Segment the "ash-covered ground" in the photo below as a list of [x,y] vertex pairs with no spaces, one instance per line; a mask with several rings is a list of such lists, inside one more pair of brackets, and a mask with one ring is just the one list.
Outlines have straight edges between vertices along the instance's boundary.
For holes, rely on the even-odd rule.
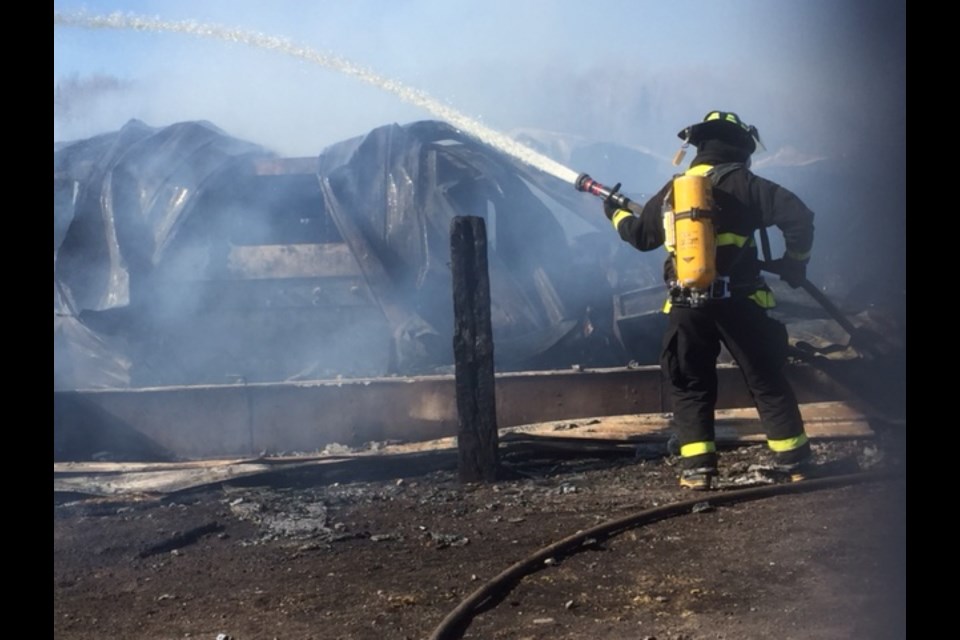
[[[428,639],[450,612],[494,576],[556,541],[609,520],[692,497],[676,486],[674,459],[650,445],[633,455],[579,456],[529,450],[502,459],[505,479],[489,484],[460,484],[449,456],[419,458],[416,467],[344,467],[308,475],[265,475],[161,497],[85,498],[54,495],[54,636],[66,640],[120,637],[144,639],[195,638],[247,640],[277,638]],[[816,457],[825,474],[875,473],[870,481],[714,507],[703,493],[706,509],[623,531],[537,567],[472,616],[462,638],[703,640],[720,638],[849,639],[892,640],[906,637],[906,562],[905,436],[900,427],[869,439],[815,442]],[[763,468],[767,454],[761,444],[722,451],[723,478],[733,489]]]

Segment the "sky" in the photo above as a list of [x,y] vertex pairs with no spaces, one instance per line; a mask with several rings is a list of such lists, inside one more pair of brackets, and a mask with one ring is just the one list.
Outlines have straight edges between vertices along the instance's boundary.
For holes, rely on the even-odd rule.
[[905,137],[905,3],[888,0],[728,0],[721,2],[682,0],[597,0],[587,3],[564,0],[361,0],[332,2],[227,0],[102,1],[54,0],[54,142],[70,141],[117,129],[133,117],[157,127],[188,120],[208,120],[230,134],[288,156],[315,156],[326,146],[364,133],[381,125],[437,118],[435,114],[353,74],[276,50],[171,31],[91,28],[57,20],[60,15],[146,17],[165,24],[199,24],[275,39],[366,69],[377,77],[399,83],[510,137],[531,129],[636,147],[669,159],[678,148],[677,132],[714,109],[733,111],[758,128],[770,155],[786,153],[798,158],[837,156],[869,150],[879,137]]

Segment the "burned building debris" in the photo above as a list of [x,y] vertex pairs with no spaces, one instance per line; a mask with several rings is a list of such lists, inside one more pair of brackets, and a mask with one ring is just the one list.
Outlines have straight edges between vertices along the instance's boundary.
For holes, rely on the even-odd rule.
[[133,120],[117,132],[55,147],[55,389],[139,387],[420,374],[448,371],[452,365],[449,224],[455,215],[482,216],[490,230],[489,261],[498,370],[626,364],[631,358],[614,332],[614,289],[656,284],[656,268],[611,275],[615,244],[592,203],[563,183],[435,120],[380,127],[365,136],[331,146],[314,158],[282,158],[255,144],[233,138],[208,122],[185,122],[157,129]]
[[[486,227],[499,424],[504,427],[564,418],[666,411],[657,362],[663,325],[662,252],[636,253],[612,233],[592,197],[439,121],[385,126],[329,147],[314,157],[288,158],[228,135],[209,122],[185,122],[157,129],[133,120],[119,131],[72,143],[55,144],[54,365],[55,459],[168,459],[315,450],[333,442],[352,445],[398,438],[428,439],[450,435],[458,422],[453,397],[453,306],[449,225],[457,216],[480,216]],[[846,365],[859,354],[845,346],[849,336],[803,292],[780,288],[778,309],[801,356],[819,360],[814,368],[796,367],[790,373],[806,403],[867,395],[875,414],[902,415],[905,373],[903,325],[887,326],[878,306],[844,307],[856,324],[894,338],[893,351],[860,367]],[[723,362],[720,407],[748,406],[730,359]]]

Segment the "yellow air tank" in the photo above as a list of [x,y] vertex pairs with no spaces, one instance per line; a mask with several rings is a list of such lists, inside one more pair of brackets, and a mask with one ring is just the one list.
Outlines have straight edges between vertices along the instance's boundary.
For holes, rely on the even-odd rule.
[[681,175],[673,180],[674,217],[675,224],[674,235],[677,279],[681,286],[693,289],[706,290],[716,279],[715,255],[716,251],[716,235],[712,218],[714,207],[710,177],[695,175]]

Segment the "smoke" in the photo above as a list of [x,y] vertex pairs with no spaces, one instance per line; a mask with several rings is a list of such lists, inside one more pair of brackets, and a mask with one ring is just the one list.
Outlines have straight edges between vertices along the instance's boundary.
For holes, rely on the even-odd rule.
[[[54,141],[65,139],[59,132],[72,126],[77,126],[85,130],[90,130],[91,122],[96,119],[103,105],[117,104],[123,100],[124,95],[132,90],[134,83],[111,76],[95,74],[82,79],[75,73],[59,81],[54,87]],[[98,124],[92,124],[93,129],[103,126]]]
[[[675,132],[712,109],[732,109],[759,128],[770,152],[756,156],[755,168],[795,190],[817,213],[818,237],[811,274],[830,282],[840,273],[866,282],[875,271],[896,289],[903,278],[905,198],[905,50],[903,6],[886,2],[854,7],[821,1],[792,4],[747,1],[722,5],[699,3],[611,2],[592,5],[589,13],[574,2],[488,3],[474,7],[414,0],[393,6],[360,1],[331,8],[279,2],[266,11],[255,2],[167,2],[137,6],[139,12],[162,11],[157,20],[221,25],[305,45],[430,94],[430,98],[495,131],[544,130],[580,140],[607,142],[647,152],[660,162],[635,166],[626,160],[598,174],[593,166],[572,167],[610,183],[622,181],[640,193],[653,193],[674,170],[667,161],[680,144]],[[196,38],[185,34],[59,26],[54,29],[54,143],[118,130],[134,117],[159,128],[176,122],[209,121],[235,137],[260,144],[283,156],[315,156],[326,147],[391,122],[403,123],[433,117],[424,107],[323,64],[216,38]],[[75,2],[55,2],[55,15],[79,9]]]

